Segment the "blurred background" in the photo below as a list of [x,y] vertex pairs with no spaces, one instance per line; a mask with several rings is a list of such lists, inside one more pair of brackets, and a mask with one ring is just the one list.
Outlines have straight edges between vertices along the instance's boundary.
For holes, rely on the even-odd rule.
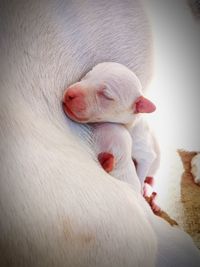
[[176,149],[183,149],[187,151],[200,151],[200,1],[174,0],[145,0],[145,5],[148,11],[153,31],[155,56],[154,73],[154,78],[148,89],[147,94],[157,105],[157,111],[146,117],[153,128],[160,143],[161,149],[161,164],[160,169],[156,176],[156,189],[158,193],[158,204],[166,211],[187,231],[191,234],[199,247],[200,249],[200,186],[193,183],[192,176],[188,173],[184,173],[183,166]]

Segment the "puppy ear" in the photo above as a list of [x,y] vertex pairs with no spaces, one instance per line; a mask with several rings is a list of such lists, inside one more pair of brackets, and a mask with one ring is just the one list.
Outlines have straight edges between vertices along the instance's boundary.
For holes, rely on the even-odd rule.
[[135,114],[140,113],[151,113],[155,111],[156,110],[156,106],[148,99],[143,96],[141,96],[137,98],[133,105],[133,109]]

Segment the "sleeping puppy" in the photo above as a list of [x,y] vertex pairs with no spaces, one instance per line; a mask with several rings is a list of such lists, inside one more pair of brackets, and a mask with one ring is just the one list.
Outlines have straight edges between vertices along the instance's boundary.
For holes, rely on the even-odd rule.
[[97,65],[83,77],[81,81],[74,84],[65,90],[64,94],[63,103],[64,111],[71,119],[80,123],[108,122],[119,123],[132,126],[139,113],[148,113],[153,112],[156,108],[152,102],[143,96],[140,82],[136,75],[126,67],[118,63],[110,62],[105,62]]
[[[124,124],[127,128],[132,138],[132,148],[131,157],[136,162],[137,173],[142,185],[144,184],[145,179],[148,184],[152,186],[153,184],[153,177],[159,165],[160,155],[159,146],[152,132],[144,119],[141,118],[140,114],[153,112],[156,108],[152,102],[143,96],[140,82],[136,75],[126,67],[118,63],[109,62],[99,64],[83,77],[81,81],[74,84],[65,90],[63,100],[63,107],[65,112],[71,119],[80,123],[87,123],[108,122]],[[100,162],[105,170],[110,171],[113,169],[114,165],[113,156],[110,152],[103,156],[99,157]],[[105,139],[105,136],[102,129],[105,129],[102,127],[97,127]],[[109,151],[103,150],[103,143],[101,153]],[[109,133],[107,132],[106,138],[108,138]],[[94,133],[98,133],[96,129]],[[109,134],[113,135],[113,131]]]

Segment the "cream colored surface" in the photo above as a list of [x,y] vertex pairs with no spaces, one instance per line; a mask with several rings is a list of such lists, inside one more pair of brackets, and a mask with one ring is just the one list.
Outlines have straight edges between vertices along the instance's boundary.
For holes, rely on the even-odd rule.
[[200,186],[196,185],[193,180],[191,173],[185,171],[179,155],[175,151],[169,155],[169,160],[167,163],[167,159],[163,161],[162,168],[163,171],[159,171],[157,178],[157,183],[156,187],[158,194],[158,202],[163,210],[167,212],[174,220],[176,220],[180,227],[187,231],[191,235],[200,250]]

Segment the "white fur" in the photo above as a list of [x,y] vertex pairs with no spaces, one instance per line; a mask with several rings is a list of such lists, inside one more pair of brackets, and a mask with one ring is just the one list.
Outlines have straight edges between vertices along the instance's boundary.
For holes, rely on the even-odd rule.
[[158,169],[160,162],[160,151],[158,142],[152,130],[149,126],[147,122],[144,118],[140,117],[136,122],[133,127],[129,129],[132,139],[132,158],[136,159],[137,165],[137,174],[142,184],[147,176],[149,176],[153,177]]
[[[156,258],[156,266],[200,266],[200,261],[198,251],[187,234],[170,226],[160,219],[154,216],[142,197],[135,193],[127,184],[112,178],[100,168],[88,146],[89,138],[87,129],[68,120],[63,113],[60,102],[64,88],[79,79],[93,66],[100,62],[107,60],[120,62],[131,68],[145,85],[149,77],[150,62],[149,33],[144,13],[138,1],[120,1],[116,0],[106,1],[79,0],[71,1],[64,0],[6,1],[2,0],[0,4],[1,21],[0,28],[1,39],[0,44],[1,61],[0,84],[0,211],[0,266],[68,267],[153,266]],[[157,253],[157,241],[159,245]]]
[[[82,123],[90,122],[94,123],[101,122],[115,122],[123,124],[128,128],[132,138],[132,145],[129,139],[126,135],[126,140],[122,140],[124,134],[120,127],[116,127],[112,123],[110,127],[108,124],[102,124],[99,126],[95,126],[94,135],[94,139],[97,139],[98,152],[111,152],[113,144],[113,152],[117,158],[121,155],[130,154],[130,159],[127,156],[122,158],[127,160],[126,164],[131,161],[131,157],[137,161],[137,173],[142,185],[147,176],[154,176],[159,166],[160,160],[160,154],[159,145],[151,129],[141,114],[134,113],[134,107],[133,103],[142,95],[142,87],[140,81],[133,72],[121,64],[113,62],[105,62],[97,65],[81,79],[81,81],[70,86],[66,91],[73,87],[75,91],[80,87],[82,92],[85,92],[84,101],[86,104],[87,109],[80,112],[81,116],[87,117],[87,120],[78,121]],[[119,173],[124,171],[120,170],[121,166],[117,164],[114,170],[117,178],[119,179]],[[111,100],[104,97],[98,96],[98,92],[103,86],[103,91]],[[116,137],[120,138],[118,141],[122,148],[114,149],[117,143]],[[132,146],[132,152],[129,153],[126,148],[129,144],[130,149]],[[110,140],[109,151],[107,146],[104,144],[108,144],[108,140]],[[110,131],[111,136],[109,136],[109,129]],[[114,140],[111,138],[115,135]],[[128,179],[130,183],[132,180]],[[114,131],[120,131],[117,133]]]
[[[128,124],[132,124],[139,114],[134,114],[134,104],[138,97],[142,96],[142,87],[141,83],[135,74],[129,69],[125,66],[121,64],[113,62],[104,62],[99,64],[98,64],[82,78],[80,82],[70,85],[70,87],[66,89],[66,92],[71,89],[77,90],[80,86],[82,92],[85,93],[84,97],[84,101],[87,107],[83,110],[77,110],[77,105],[74,106],[74,111],[79,118],[83,118],[81,120],[82,123],[99,122],[110,122]],[[106,96],[111,99],[107,99],[98,94],[102,90]],[[80,122],[79,120],[76,121]]]
[[93,128],[94,145],[94,149],[97,157],[99,153],[104,152],[110,153],[114,156],[115,162],[114,169],[109,174],[120,180],[127,182],[132,185],[132,188],[137,192],[141,193],[141,187],[135,168],[134,164],[132,160],[131,153],[132,142],[131,137],[127,129],[123,125],[110,123],[99,123],[101,124],[96,124]]
[[195,183],[199,184],[200,186],[200,153],[197,154],[197,155],[192,158],[191,163],[191,172],[194,178]]

